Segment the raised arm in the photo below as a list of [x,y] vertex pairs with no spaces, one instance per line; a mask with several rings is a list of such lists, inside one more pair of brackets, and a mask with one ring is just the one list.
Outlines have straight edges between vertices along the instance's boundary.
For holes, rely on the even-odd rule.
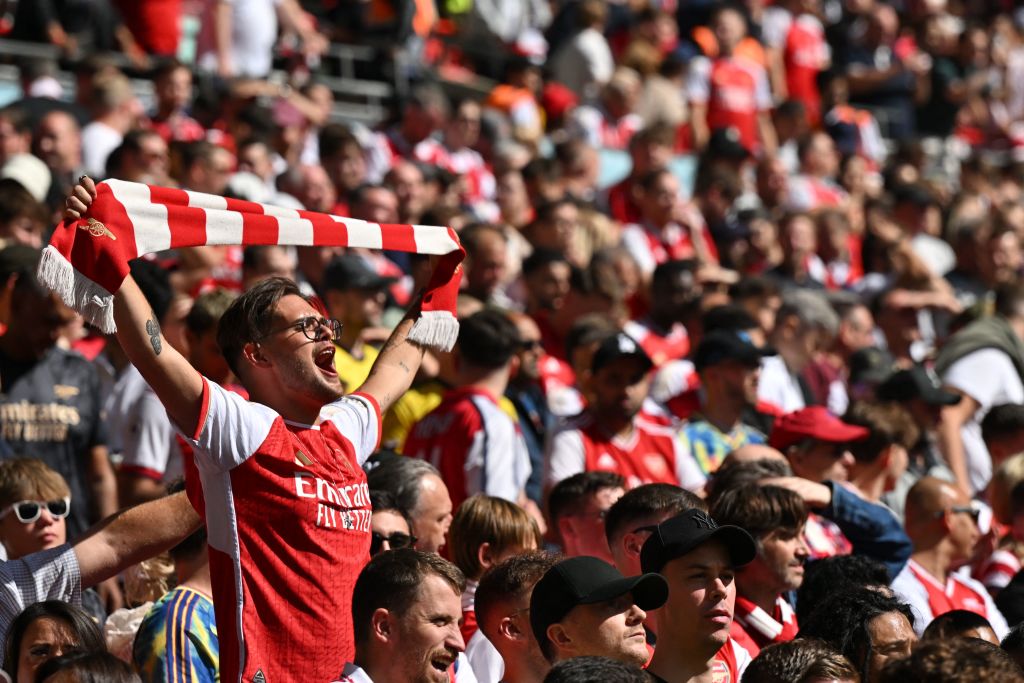
[[127,567],[154,556],[172,547],[200,527],[201,521],[183,491],[121,511],[92,528],[87,535],[73,545],[79,564],[83,587],[89,587],[115,575]]
[[391,334],[373,365],[367,378],[358,391],[372,396],[378,403],[382,414],[386,413],[389,409],[410,387],[424,356],[424,348],[418,344],[408,340],[408,336],[419,314],[420,308],[418,296],[411,305],[405,316]]
[[[193,434],[197,427],[201,410],[203,383],[202,377],[185,358],[167,343],[162,334],[157,318],[130,274],[114,296],[114,314],[118,340],[129,359],[157,394],[172,420],[187,434]],[[96,195],[95,183],[85,176],[74,189],[67,202],[66,218],[78,219],[86,212]]]

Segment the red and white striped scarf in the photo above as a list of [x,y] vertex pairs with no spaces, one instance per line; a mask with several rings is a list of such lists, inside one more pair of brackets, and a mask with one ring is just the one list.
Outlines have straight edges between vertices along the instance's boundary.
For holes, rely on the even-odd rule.
[[61,223],[43,253],[38,277],[70,306],[107,334],[117,330],[113,319],[113,296],[129,273],[129,261],[143,255],[171,249],[210,245],[264,245],[339,246],[390,250],[442,256],[423,295],[420,316],[409,336],[412,341],[448,351],[459,335],[455,307],[461,275],[461,262],[465,254],[453,229],[442,227],[376,223],[313,212],[280,208],[207,194],[109,179],[97,185],[97,196],[83,219]]

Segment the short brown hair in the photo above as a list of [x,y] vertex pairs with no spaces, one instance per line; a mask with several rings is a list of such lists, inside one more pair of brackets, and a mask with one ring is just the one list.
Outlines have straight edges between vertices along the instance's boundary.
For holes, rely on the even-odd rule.
[[451,550],[452,560],[468,578],[478,578],[483,571],[479,558],[479,548],[485,543],[489,543],[492,549],[497,552],[518,548],[522,549],[532,542],[539,548],[542,542],[541,534],[536,523],[520,506],[503,499],[485,495],[474,495],[463,502],[454,514],[449,531],[448,546]]
[[70,496],[70,489],[64,478],[57,472],[40,460],[33,458],[14,458],[0,462],[0,509],[25,499],[52,500]]
[[799,532],[807,521],[808,511],[803,499],[797,493],[781,487],[768,485],[763,486],[755,483],[727,490],[717,497],[711,507],[710,516],[718,523],[738,526],[746,530],[756,539],[762,538],[774,531],[783,530]]
[[293,280],[280,277],[272,277],[261,281],[236,299],[221,316],[217,329],[217,342],[226,361],[234,374],[241,379],[239,359],[243,348],[246,344],[260,340],[271,328],[279,301],[286,296],[294,295],[309,301]]
[[867,463],[875,461],[884,449],[896,444],[908,450],[916,444],[920,435],[920,431],[907,410],[897,403],[875,403],[859,401],[852,404],[843,417],[843,421],[850,424],[865,427],[870,431],[867,438],[849,443],[849,449],[858,462]]
[[524,600],[528,603],[534,586],[555,563],[562,559],[557,554],[543,551],[538,551],[517,555],[500,563],[486,572],[481,579],[475,594],[475,611],[480,628],[489,630],[489,620],[492,612],[503,602]]
[[367,643],[372,617],[375,611],[382,608],[399,615],[403,614],[416,600],[421,586],[427,577],[434,575],[448,583],[454,592],[460,595],[465,588],[466,582],[464,575],[455,565],[436,554],[419,551],[411,548],[403,548],[380,553],[373,557],[360,573],[353,590],[352,611],[355,643]]

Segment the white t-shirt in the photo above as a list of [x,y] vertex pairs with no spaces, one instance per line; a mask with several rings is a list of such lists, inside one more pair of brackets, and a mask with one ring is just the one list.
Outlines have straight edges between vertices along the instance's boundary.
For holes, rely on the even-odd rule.
[[781,356],[772,356],[762,359],[761,373],[758,388],[758,398],[776,406],[786,413],[801,409],[806,407],[804,396],[796,377],[790,373]]
[[991,459],[981,434],[981,421],[993,406],[1008,403],[1024,403],[1024,389],[1017,371],[1011,360],[1002,350],[986,348],[968,354],[950,365],[943,378],[945,384],[973,398],[980,406],[969,421],[963,425],[961,432],[971,489],[978,492],[986,486],[992,475]]
[[203,25],[199,39],[199,64],[203,69],[214,70],[217,66],[214,13],[220,1],[231,5],[231,43],[230,56],[232,68],[235,76],[264,77],[271,71],[273,46],[277,38],[278,26],[276,7],[282,0],[206,0]]
[[549,63],[555,80],[560,82],[575,93],[584,101],[597,95],[597,89],[611,78],[615,63],[612,53],[606,38],[601,32],[593,28],[587,28],[576,34],[566,45],[556,52]]
[[111,454],[121,455],[121,470],[166,483],[182,475],[181,453],[175,441],[173,428],[163,405],[134,365],[128,365],[116,378],[112,391],[105,405],[107,416]]

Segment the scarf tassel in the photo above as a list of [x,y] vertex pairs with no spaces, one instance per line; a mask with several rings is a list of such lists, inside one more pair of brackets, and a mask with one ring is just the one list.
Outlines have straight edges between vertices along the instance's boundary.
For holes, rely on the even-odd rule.
[[114,318],[113,294],[82,274],[52,245],[48,245],[42,252],[37,273],[39,281],[56,293],[65,304],[82,314],[87,321],[107,334],[115,333],[116,329]]

